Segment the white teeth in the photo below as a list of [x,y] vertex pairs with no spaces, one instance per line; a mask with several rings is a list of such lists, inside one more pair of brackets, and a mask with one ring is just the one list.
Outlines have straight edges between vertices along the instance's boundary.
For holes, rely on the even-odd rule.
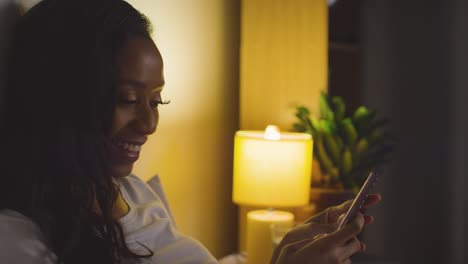
[[136,145],[128,143],[128,142],[118,141],[117,143],[116,141],[117,145],[118,146],[126,150],[132,151],[135,152],[139,152],[141,149],[141,145]]

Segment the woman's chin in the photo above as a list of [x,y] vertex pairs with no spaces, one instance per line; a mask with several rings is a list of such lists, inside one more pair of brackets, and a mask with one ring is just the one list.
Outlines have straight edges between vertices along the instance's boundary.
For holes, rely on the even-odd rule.
[[118,164],[120,165],[115,165],[111,167],[112,176],[115,178],[120,178],[125,177],[131,174],[133,168],[133,164],[129,165],[122,165]]

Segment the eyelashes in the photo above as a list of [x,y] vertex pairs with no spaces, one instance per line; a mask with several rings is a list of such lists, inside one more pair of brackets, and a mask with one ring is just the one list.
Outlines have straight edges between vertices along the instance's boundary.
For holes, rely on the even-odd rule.
[[[154,100],[150,101],[151,108],[156,108],[160,105],[166,105],[170,103],[172,101],[170,100]],[[126,105],[135,105],[139,103],[139,100],[135,99],[122,99],[121,102],[122,103]]]
[[172,101],[170,100],[164,100],[162,101],[155,101],[151,102],[151,104],[152,108],[156,108],[160,105],[166,105],[170,103]]

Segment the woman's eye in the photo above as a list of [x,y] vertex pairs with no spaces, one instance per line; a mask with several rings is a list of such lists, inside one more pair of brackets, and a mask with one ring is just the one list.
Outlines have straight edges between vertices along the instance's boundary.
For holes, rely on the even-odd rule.
[[158,107],[158,106],[160,103],[160,101],[151,101],[150,104],[152,108],[154,108]]
[[156,108],[160,105],[161,105],[169,104],[171,102],[169,101],[162,101],[158,100],[154,100],[150,102],[150,104],[152,108]]

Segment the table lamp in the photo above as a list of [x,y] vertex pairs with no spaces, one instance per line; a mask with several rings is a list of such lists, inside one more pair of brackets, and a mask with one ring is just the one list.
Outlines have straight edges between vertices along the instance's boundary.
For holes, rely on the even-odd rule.
[[294,216],[291,212],[273,210],[272,207],[293,207],[306,205],[309,201],[312,159],[312,139],[310,135],[304,133],[282,132],[275,126],[268,126],[265,131],[237,131],[235,135],[234,146],[233,185],[233,200],[236,204],[243,205],[259,206],[269,208],[268,210],[258,210],[250,211],[247,215],[246,240],[247,264],[268,264],[273,251],[270,226],[276,224],[293,226]]

